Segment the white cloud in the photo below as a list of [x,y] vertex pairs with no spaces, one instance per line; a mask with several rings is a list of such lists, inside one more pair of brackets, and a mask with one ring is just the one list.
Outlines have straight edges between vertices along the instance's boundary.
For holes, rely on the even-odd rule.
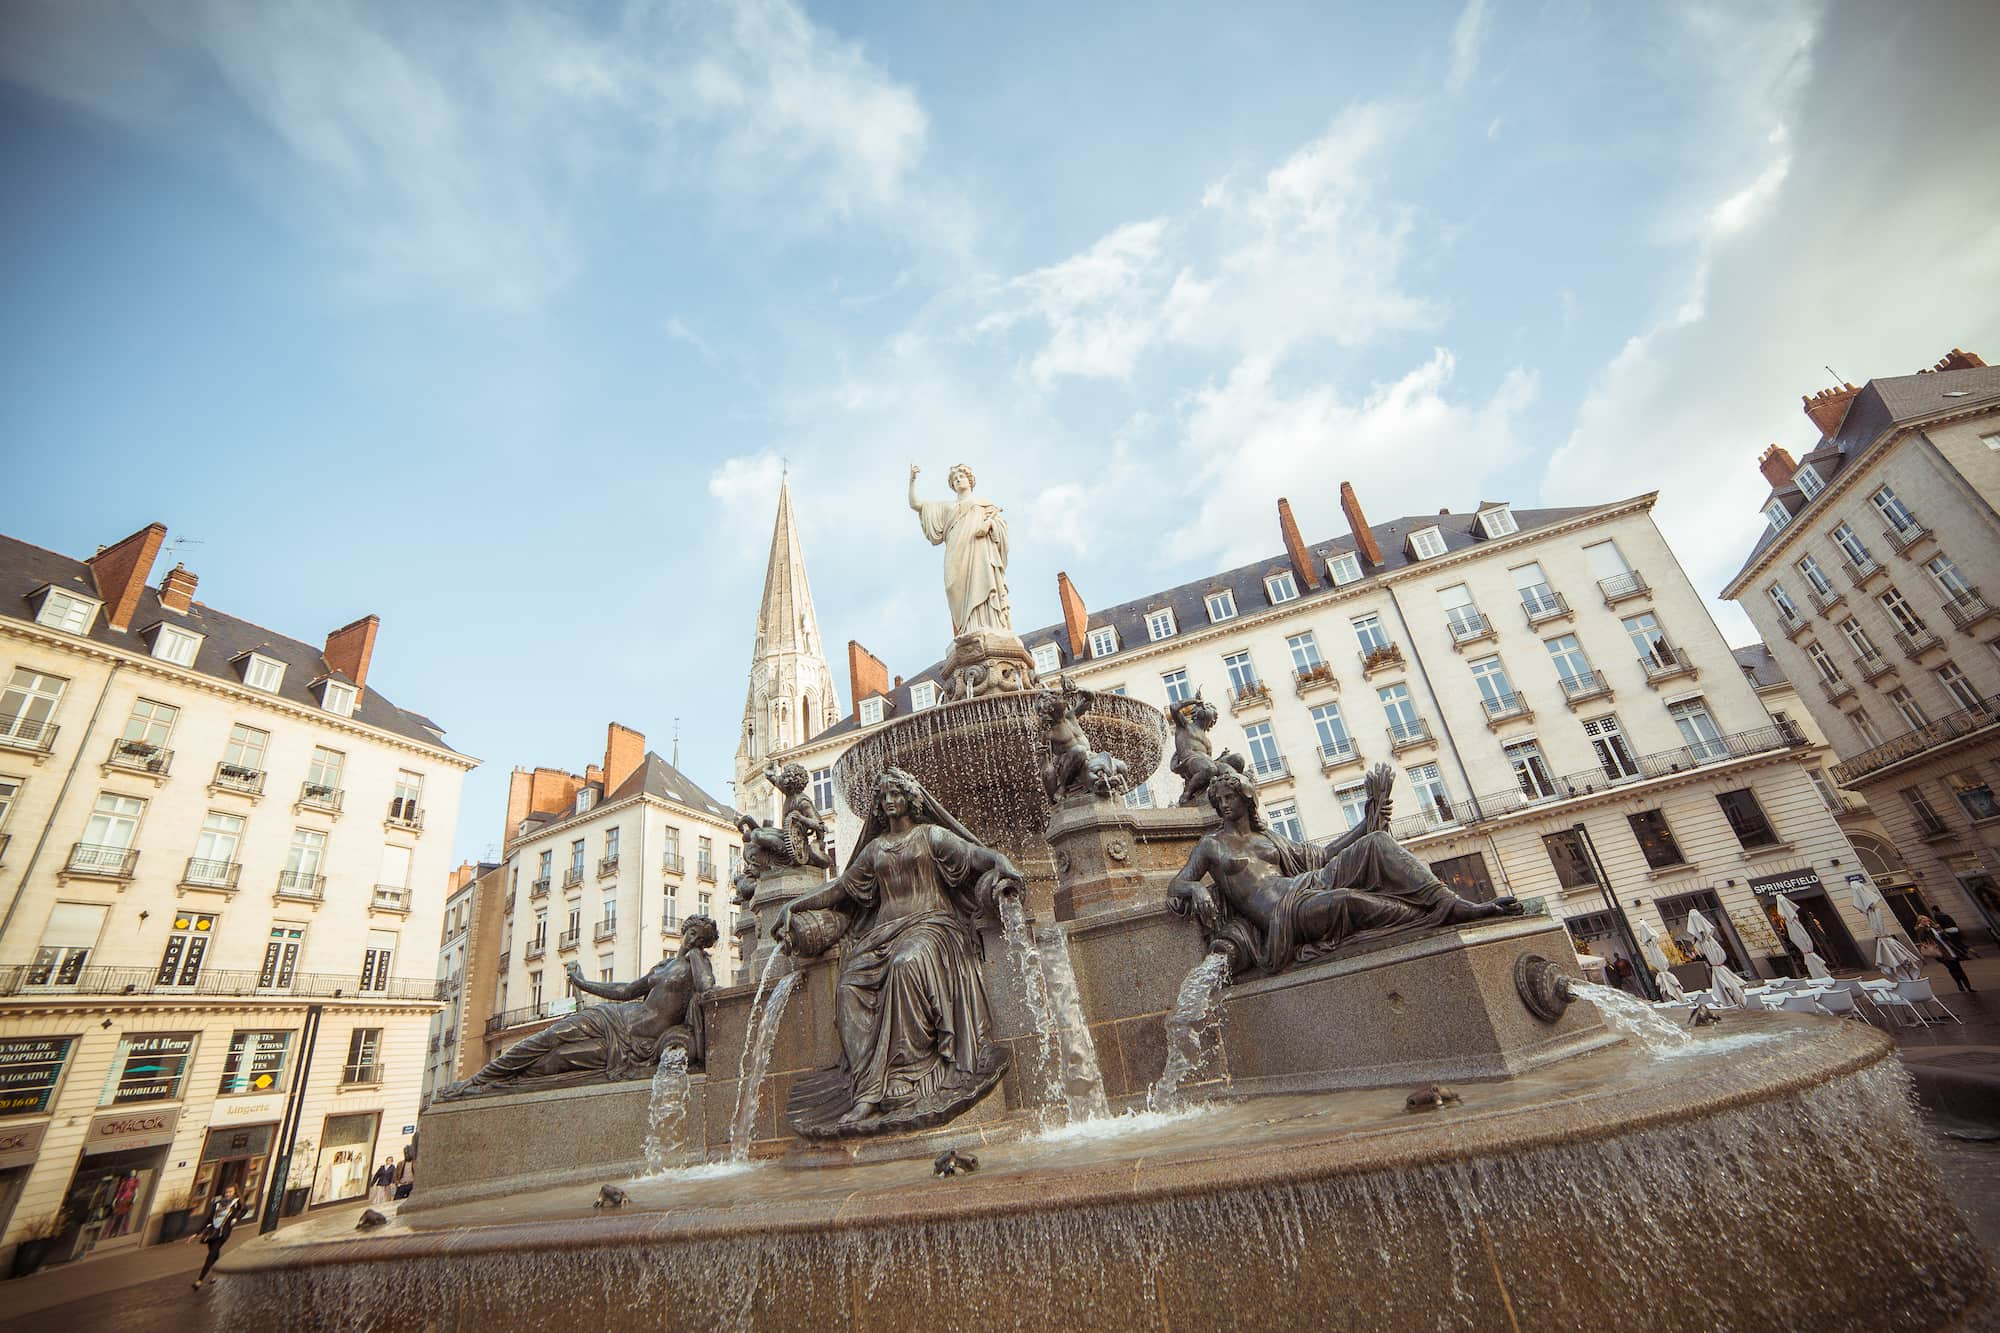
[[1447,79],[1447,88],[1454,93],[1462,91],[1469,83],[1476,70],[1490,19],[1487,0],[1468,0],[1454,27],[1451,42],[1451,64]]
[[719,358],[709,343],[677,315],[671,315],[661,326],[671,339],[682,342],[693,348],[705,363],[713,365]]

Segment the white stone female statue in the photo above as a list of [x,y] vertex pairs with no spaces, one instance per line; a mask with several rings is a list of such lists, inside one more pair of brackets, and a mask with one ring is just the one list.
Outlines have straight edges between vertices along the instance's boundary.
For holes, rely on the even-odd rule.
[[999,506],[974,498],[975,475],[964,463],[953,466],[947,478],[957,498],[954,502],[924,501],[917,496],[918,464],[910,465],[909,506],[918,514],[924,535],[931,544],[945,546],[944,578],[955,638],[981,631],[996,631],[1011,636],[1011,611],[1005,577],[1008,549],[1007,527]]

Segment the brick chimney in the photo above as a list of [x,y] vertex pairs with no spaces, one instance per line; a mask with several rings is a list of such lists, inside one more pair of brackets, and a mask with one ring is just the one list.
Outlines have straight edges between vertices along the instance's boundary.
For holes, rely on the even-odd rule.
[[1804,412],[1824,437],[1830,439],[1836,435],[1854,398],[1860,390],[1849,383],[1839,387],[1823,390],[1817,394],[1802,398]]
[[1787,450],[1773,443],[1759,458],[1759,469],[1774,491],[1790,485],[1797,469],[1797,464]]
[[502,844],[516,836],[515,830],[531,811],[530,801],[532,777],[528,769],[517,767],[510,772]]
[[91,569],[98,593],[105,603],[106,621],[111,629],[122,632],[128,629],[158,552],[166,537],[165,525],[153,523],[119,542],[98,552],[86,562]]
[[1286,550],[1302,592],[1316,589],[1320,582],[1309,553],[1303,541],[1288,500],[1282,497],[1277,502],[1279,523]]
[[593,764],[586,766],[584,777],[584,785],[595,785],[603,792],[608,790],[604,785],[604,771],[598,766]]
[[164,577],[159,590],[159,595],[162,606],[175,612],[184,613],[190,611],[198,580],[194,574],[185,570],[184,565],[178,563]]
[[1934,365],[1933,370],[1938,372],[1986,367],[1986,363],[1976,354],[1970,353],[1958,348],[1954,348]]
[[871,695],[888,694],[890,687],[890,680],[886,665],[854,640],[848,642],[848,661],[850,677],[850,697],[857,712],[862,699]]
[[576,793],[582,784],[581,779],[560,769],[538,767],[532,770],[516,768],[510,775],[506,822],[503,832],[503,843],[516,837],[516,829],[522,820],[534,813],[558,814],[573,809]]
[[468,860],[463,862],[450,873],[448,893],[455,893],[471,882],[477,875],[477,866],[475,862]]
[[1349,523],[1356,553],[1369,565],[1380,567],[1384,562],[1382,552],[1368,524],[1351,483],[1343,481],[1340,488],[1340,500],[1343,511]]
[[618,790],[644,762],[645,740],[643,734],[612,721],[608,726],[605,757],[603,766],[606,796]]
[[380,622],[377,616],[371,614],[330,633],[325,641],[323,657],[330,668],[345,675],[359,689],[364,687]]
[[1087,610],[1080,593],[1065,571],[1058,573],[1058,594],[1072,660],[1083,658],[1087,637]]

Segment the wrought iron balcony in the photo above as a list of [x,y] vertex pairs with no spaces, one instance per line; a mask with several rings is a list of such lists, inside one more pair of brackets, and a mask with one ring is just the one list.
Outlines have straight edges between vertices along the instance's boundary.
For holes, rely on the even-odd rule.
[[1679,676],[1697,674],[1697,668],[1692,659],[1682,650],[1661,639],[1655,642],[1652,652],[1638,660],[1647,677],[1649,684]]
[[523,947],[523,959],[527,962],[532,962],[544,958],[546,951],[546,939],[541,940],[531,940]]
[[1391,751],[1399,753],[1404,750],[1433,742],[1433,736],[1426,720],[1421,717],[1406,723],[1399,722],[1391,723],[1387,729]]
[[1936,633],[1925,626],[1920,625],[1913,630],[1897,630],[1893,637],[1898,647],[1910,661],[1917,662],[1925,652],[1942,646],[1942,642]]
[[677,934],[680,929],[680,916],[670,905],[663,915],[661,923],[661,933],[666,934]]
[[677,853],[667,852],[662,854],[662,871],[669,874],[679,875],[684,873],[684,859]]
[[341,1082],[344,1085],[379,1085],[385,1081],[386,1066],[380,1061],[361,1064],[343,1064]]
[[304,782],[296,805],[302,808],[337,814],[341,811],[344,798],[344,789],[332,785]]
[[1489,698],[1482,696],[1481,702],[1487,724],[1491,729],[1507,721],[1531,719],[1534,713],[1523,697],[1510,692]]
[[170,771],[173,755],[173,750],[148,742],[139,740],[119,739],[112,742],[104,767],[139,773],[156,778],[164,778]]
[[617,855],[600,858],[597,869],[597,875],[599,879],[609,878],[615,875],[618,871],[620,860]]
[[1339,691],[1339,681],[1328,664],[1321,662],[1294,671],[1294,688],[1297,696],[1304,697],[1310,692],[1316,690]]
[[1830,680],[1822,678],[1821,687],[1829,703],[1834,703],[1855,693],[1856,684],[1843,676],[1836,676]]
[[1570,617],[1572,613],[1565,597],[1546,584],[1539,584],[1520,590],[1521,601],[1527,625],[1532,628],[1553,621]]
[[1232,686],[1229,691],[1229,704],[1232,714],[1260,705],[1268,705],[1272,702],[1269,690],[1261,681],[1254,680],[1238,686]]
[[1405,658],[1398,644],[1390,642],[1360,653],[1361,668],[1365,680],[1377,672],[1402,667],[1405,663]]
[[1477,820],[1477,806],[1469,801],[1447,803],[1431,800],[1423,800],[1417,813],[1404,816],[1394,821],[1390,829],[1391,835],[1400,841],[1458,828]]
[[1976,625],[1995,614],[1995,610],[1984,600],[1977,587],[1969,587],[1954,594],[1947,599],[1944,605],[1945,612],[1955,628],[1963,632],[1969,632]]
[[1635,569],[1597,581],[1606,606],[1611,607],[1623,601],[1647,595],[1650,589],[1642,574]]
[[1316,747],[1322,772],[1330,772],[1339,768],[1363,762],[1363,756],[1351,738],[1343,738],[1340,742],[1333,744],[1322,744]]
[[600,942],[612,939],[617,935],[617,923],[615,919],[606,919],[598,922],[594,927],[593,936],[594,941]]
[[558,951],[567,951],[577,949],[580,938],[580,928],[564,930],[558,937]]
[[1797,636],[1807,628],[1809,621],[1804,618],[1781,610],[1779,614],[1778,624],[1788,641],[1795,640]]
[[1824,614],[1833,607],[1845,601],[1845,593],[1839,589],[1830,587],[1823,591],[1816,587],[1808,587],[1808,596],[1819,613]]
[[72,876],[129,881],[135,873],[138,850],[130,848],[79,842],[73,845],[65,865],[65,874]]
[[1871,556],[1865,556],[1858,560],[1850,558],[1842,560],[1842,568],[1852,585],[1858,589],[1865,588],[1871,578],[1884,572],[1884,567]]
[[712,860],[704,859],[697,859],[697,877],[701,880],[711,882],[716,880],[716,866]]
[[245,766],[225,762],[217,763],[214,777],[210,785],[212,790],[259,797],[264,791],[266,775],[263,771]]
[[566,890],[580,886],[584,876],[583,868],[579,865],[574,865],[564,870],[562,878],[562,887]]
[[1601,671],[1589,670],[1584,672],[1559,676],[1559,682],[1563,690],[1566,702],[1573,707],[1578,703],[1593,698],[1610,696],[1613,692],[1609,681]]
[[182,886],[235,890],[242,869],[239,863],[228,860],[189,857],[181,882]]
[[1912,513],[1906,526],[1900,527],[1893,524],[1883,530],[1883,535],[1896,555],[1908,558],[1919,543],[1934,534]]
[[539,1004],[514,1008],[490,1016],[485,1025],[485,1032],[490,1035],[515,1027],[542,1020],[553,1016],[549,1002]]
[[1289,778],[1291,774],[1288,765],[1282,755],[1273,755],[1263,759],[1252,758],[1248,765],[1248,776],[1255,782],[1260,784]]
[[284,870],[279,873],[276,891],[277,897],[307,901],[320,901],[324,899],[325,876],[298,870]]
[[49,754],[59,727],[50,723],[31,720],[21,716],[0,719],[0,747],[41,755]]
[[2000,694],[1981,699],[1975,706],[1947,714],[1833,766],[1831,772],[1835,785],[1844,787],[1852,786],[1871,773],[2000,724]]
[[371,904],[374,909],[406,913],[409,909],[410,894],[407,887],[379,883],[374,886]]
[[501,952],[498,957],[497,964],[498,970],[503,973],[507,970],[510,965],[512,957],[512,952],[510,948]]
[[391,799],[385,826],[412,831],[422,831],[425,813],[414,798],[403,797]]
[[1461,648],[1467,645],[1496,637],[1497,632],[1488,617],[1475,610],[1462,609],[1447,615],[1447,626],[1455,648]]
[[1857,671],[1863,683],[1872,683],[1883,675],[1896,669],[1895,663],[1877,650],[1866,655],[1857,654],[1854,659]]
[[36,980],[37,970],[31,963],[0,968],[0,996],[51,991],[69,994],[124,996],[159,994],[177,996],[252,996],[280,991],[291,996],[330,998],[359,997],[430,1001],[433,997],[434,980],[419,978],[391,978],[381,987],[363,992],[360,978],[354,974],[293,973],[288,983],[279,987],[261,971],[201,968],[193,980],[181,985],[182,972],[176,971],[170,979],[162,981],[158,967],[84,967],[73,980],[56,983]]

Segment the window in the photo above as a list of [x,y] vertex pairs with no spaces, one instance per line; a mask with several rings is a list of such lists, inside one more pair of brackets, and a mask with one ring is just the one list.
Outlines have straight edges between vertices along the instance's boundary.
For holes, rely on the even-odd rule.
[[99,604],[93,601],[56,590],[51,588],[44,596],[36,618],[38,624],[78,635],[87,633],[93,621]]
[[1205,607],[1211,623],[1232,619],[1237,613],[1232,590],[1224,590],[1208,594],[1205,599]]
[[545,882],[552,878],[552,869],[553,853],[552,849],[544,849],[539,853],[538,870],[538,880]]
[[23,668],[15,668],[5,692],[0,694],[0,741],[11,741],[37,748],[44,748],[47,742],[48,723],[61,699],[68,680]]
[[1423,733],[1409,690],[1405,684],[1399,682],[1378,690],[1378,697],[1383,707],[1392,737],[1399,741],[1420,737]]
[[1851,617],[1839,623],[1839,628],[1859,659],[1866,661],[1879,655],[1878,650],[1867,634],[1865,629],[1856,618]]
[[262,772],[269,735],[266,731],[235,723],[231,728],[222,761],[226,770],[232,770],[239,775],[250,775]]
[[1437,557],[1445,553],[1446,547],[1445,542],[1438,528],[1434,526],[1429,526],[1410,533],[1410,544],[1415,557],[1420,560]]
[[620,855],[620,841],[621,829],[617,826],[613,826],[605,830],[603,858],[606,862],[617,862]]
[[1800,558],[1796,563],[1796,567],[1804,578],[1811,589],[1823,596],[1832,593],[1832,584],[1814,557],[1807,555]]
[[1238,652],[1224,657],[1223,661],[1234,693],[1239,695],[1256,690],[1260,683],[1248,652]]
[[920,710],[931,708],[937,703],[938,690],[935,682],[921,681],[911,685],[910,690],[913,709]]
[[832,768],[828,767],[811,770],[811,794],[815,807],[823,813],[830,813],[834,810],[835,794]]
[[1579,833],[1571,828],[1544,835],[1544,845],[1560,884],[1565,889],[1596,886],[1599,881]]
[[1550,586],[1538,561],[1510,570],[1521,600],[1530,617],[1539,617],[1555,613],[1562,609],[1562,601]]
[[1660,666],[1672,665],[1673,653],[1655,615],[1650,612],[1642,612],[1634,616],[1623,618],[1621,623],[1641,661]]
[[130,849],[147,804],[141,799],[106,792],[98,797],[85,830],[83,841],[86,847],[121,853]]
[[379,888],[399,891],[408,887],[411,858],[411,848],[395,844],[385,844],[380,863],[380,877],[377,882]]
[[1092,658],[1108,656],[1118,651],[1118,636],[1114,626],[1104,626],[1090,630],[1088,637],[1088,647]]
[[1294,574],[1288,570],[1266,578],[1264,582],[1268,601],[1275,606],[1298,598],[1299,594]]
[[1685,864],[1685,858],[1661,810],[1651,809],[1628,814],[1628,822],[1649,866],[1654,869],[1662,869]]
[[1152,808],[1155,802],[1149,783],[1142,782],[1125,793],[1124,802],[1128,808]]
[[1032,652],[1034,668],[1037,673],[1045,674],[1057,672],[1060,666],[1060,648],[1054,643],[1043,643],[1035,646]]
[[1452,808],[1450,798],[1437,764],[1433,762],[1415,766],[1406,771],[1416,795],[1419,809],[1428,823],[1434,826],[1454,822],[1456,816]]
[[342,1082],[346,1084],[372,1084],[381,1082],[381,1067],[379,1059],[382,1032],[381,1028],[355,1028],[350,1031],[350,1040],[342,1072]]
[[203,637],[170,626],[162,625],[157,628],[152,646],[152,655],[157,659],[183,666],[192,666]]
[[250,688],[274,693],[281,687],[285,666],[277,660],[251,652],[244,659],[244,681]]
[[547,922],[547,914],[546,909],[536,912],[534,928],[531,940],[531,947],[538,951],[546,948]]
[[543,1007],[543,974],[539,971],[535,971],[528,974],[531,1004],[535,1011],[539,1014]]
[[0,778],[0,831],[4,831],[9,813],[18,797],[20,786],[18,782],[10,779]]
[[1782,619],[1796,622],[1803,618],[1796,605],[1780,583],[1774,581],[1766,589],[1768,596]]
[[708,837],[697,837],[697,870],[699,875],[706,878],[713,878],[715,869],[713,854],[713,840]]
[[1907,727],[1913,730],[1924,727],[1928,722],[1927,716],[1919,703],[1906,687],[1900,687],[1890,692],[1889,699]]
[[1511,534],[1519,530],[1509,507],[1497,507],[1482,512],[1479,516],[1485,535],[1489,538],[1495,538]]
[[1162,678],[1167,700],[1170,705],[1192,698],[1194,693],[1185,669],[1177,669],[1162,674]]
[[1851,562],[1857,569],[1864,569],[1872,563],[1870,553],[1849,524],[1843,521],[1832,530],[1831,537]]
[[1698,698],[1669,705],[1668,711],[1688,748],[1697,762],[1705,762],[1726,757],[1727,750],[1721,739],[1721,734],[1703,700]]
[[1920,834],[1929,836],[1942,834],[1949,831],[1949,826],[1932,805],[1921,789],[1914,787],[1901,789],[1899,793],[1917,821]]
[[105,905],[57,902],[52,909],[24,981],[27,986],[72,986],[76,984],[101,931],[108,909]]
[[286,866],[280,877],[280,892],[318,897],[322,889],[320,878],[326,838],[324,832],[306,828],[295,828],[288,848]]
[[1919,638],[1927,633],[1927,627],[1921,618],[1894,587],[1885,591],[1878,599],[1880,603],[1889,614],[1903,634],[1913,639]]
[[143,754],[166,746],[170,739],[179,711],[177,707],[141,698],[136,701],[122,734],[124,744],[123,752],[129,754]]
[[1819,476],[1814,465],[1808,463],[1800,466],[1794,474],[1793,480],[1808,501],[1817,496],[1824,488],[1825,484]]
[[1873,747],[1879,746],[1883,743],[1881,733],[1865,710],[1858,709],[1845,715],[1847,719],[1868,746]]
[[381,993],[387,990],[397,937],[393,932],[370,930],[365,948],[359,990],[364,993]]
[[1488,629],[1483,617],[1478,611],[1468,585],[1459,584],[1440,589],[1438,594],[1448,627],[1455,641],[1475,637]]
[[1971,595],[1971,586],[1950,558],[1941,554],[1926,562],[1925,570],[1948,602],[1961,602]]
[[1328,560],[1328,574],[1336,587],[1359,580],[1362,576],[1357,555],[1351,552],[1346,552],[1331,556]]
[[1387,647],[1389,642],[1377,614],[1372,613],[1355,618],[1351,621],[1361,653],[1364,658],[1371,653]]
[[1366,787],[1364,781],[1358,781],[1337,787],[1333,791],[1349,831],[1358,827],[1366,817]]
[[2000,817],[2000,804],[1996,804],[1989,781],[1975,769],[1965,769],[1945,775],[1944,782],[1969,817],[1976,822]]
[[399,770],[394,781],[389,809],[389,819],[413,827],[421,824],[422,816],[423,775],[407,770]]
[[196,1042],[195,1032],[172,1033],[136,1033],[121,1037],[105,1083],[99,1105],[112,1106],[180,1099]]
[[1557,789],[1545,759],[1536,740],[1526,740],[1506,745],[1504,752],[1524,796],[1530,800],[1549,798],[1557,795]]
[[1176,631],[1174,614],[1171,608],[1164,608],[1147,613],[1146,622],[1149,641],[1156,641],[1172,636]]
[[561,940],[565,946],[572,944],[579,938],[582,916],[582,909],[580,905],[569,907],[566,930]]
[[1286,802],[1268,807],[1265,812],[1266,821],[1270,831],[1295,843],[1305,843],[1305,833],[1295,802]]
[[210,811],[204,819],[194,855],[187,866],[186,877],[189,883],[226,885],[232,883],[237,869],[234,863],[245,821],[243,817],[224,812]]
[[1747,849],[1778,845],[1779,841],[1777,834],[1765,815],[1752,790],[1747,787],[1718,793],[1716,798],[1733,832],[1742,846]]
[[1428,864],[1431,872],[1461,897],[1473,902],[1491,902],[1497,895],[1482,853],[1472,852]]
[[1291,636],[1286,640],[1295,673],[1302,675],[1310,673],[1323,665],[1321,656],[1316,643],[1316,636],[1310,631]]
[[291,986],[305,931],[301,924],[278,922],[271,927],[267,947],[259,977],[258,986],[264,989],[285,989]]
[[1883,486],[1871,496],[1871,501],[1891,529],[1899,534],[1908,533],[1917,525],[1914,516],[1889,487]]
[[329,680],[323,683],[322,692],[322,704],[326,710],[344,717],[351,717],[354,710],[357,693],[353,686],[337,681]]
[[1829,812],[1837,815],[1845,812],[1844,803],[1836,792],[1824,771],[1817,767],[1809,767],[1804,769],[1805,774]]
[[880,696],[872,696],[860,702],[858,709],[859,722],[863,725],[875,725],[883,720],[883,702]]
[[1764,512],[1774,529],[1781,530],[1791,521],[1792,515],[1788,507],[1782,499],[1774,498],[1765,507]]
[[1498,655],[1474,660],[1469,665],[1485,711],[1489,717],[1507,714],[1519,708],[1519,701],[1513,692]]
[[586,839],[578,838],[571,841],[569,867],[565,884],[579,882],[584,872],[586,845]]
[[340,790],[344,767],[344,753],[316,745],[309,761],[306,780],[308,795],[329,796]]
[[1560,680],[1567,693],[1592,680],[1592,670],[1576,635],[1561,635],[1544,641]]
[[290,1030],[239,1031],[232,1037],[217,1095],[272,1092],[281,1089],[292,1034]]
[[208,947],[217,927],[219,918],[215,914],[183,912],[173,918],[169,936],[155,980],[156,985],[164,987],[192,987],[198,980]]
[[1638,776],[1640,771],[1615,716],[1608,715],[1584,722],[1583,729],[1592,746],[1595,755],[1605,775],[1615,781]]
[[1953,662],[1947,661],[1936,668],[1934,673],[1950,698],[1962,709],[1977,709],[1981,703],[1978,693],[1969,680]]
[[1804,645],[1806,654],[1825,683],[1831,686],[1842,681],[1842,674],[1834,660],[1820,644],[1814,641]]
[[1352,741],[1337,704],[1325,704],[1311,709],[1311,715],[1319,748],[1323,758],[1336,759],[1350,757],[1353,751]]
[[1252,769],[1257,777],[1274,777],[1283,775],[1286,770],[1270,722],[1259,722],[1244,729]]

